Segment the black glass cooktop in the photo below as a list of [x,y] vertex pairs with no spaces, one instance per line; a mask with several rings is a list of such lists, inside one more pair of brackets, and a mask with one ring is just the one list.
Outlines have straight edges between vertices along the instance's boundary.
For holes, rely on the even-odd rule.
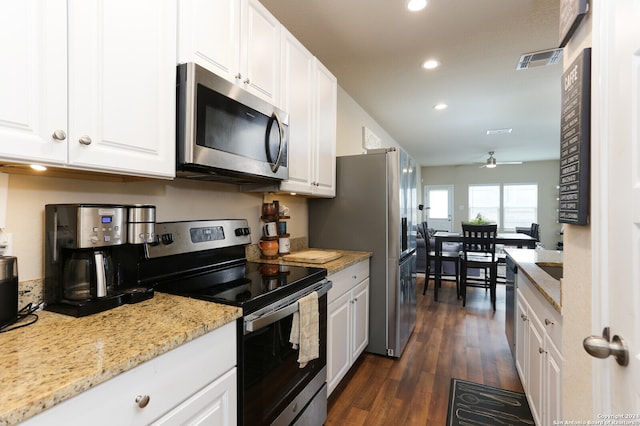
[[248,262],[243,262],[220,269],[212,269],[204,272],[159,283],[154,288],[159,291],[242,307],[245,315],[316,283],[325,277],[327,273],[325,269],[297,266]]

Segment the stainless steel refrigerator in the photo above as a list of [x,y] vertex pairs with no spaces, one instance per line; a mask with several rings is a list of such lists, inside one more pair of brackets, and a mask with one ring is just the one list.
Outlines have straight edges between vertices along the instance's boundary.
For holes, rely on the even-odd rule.
[[390,148],[370,151],[365,155],[337,157],[336,197],[332,199],[309,199],[309,247],[368,251],[372,252],[370,275],[370,319],[368,352],[394,357],[400,357],[415,326],[416,314],[416,226],[417,215],[416,168],[414,160],[400,149]]

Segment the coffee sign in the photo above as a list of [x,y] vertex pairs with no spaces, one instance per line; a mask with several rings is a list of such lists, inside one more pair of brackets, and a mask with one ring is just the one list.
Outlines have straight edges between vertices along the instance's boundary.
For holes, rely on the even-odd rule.
[[559,210],[559,222],[580,225],[588,224],[590,185],[590,78],[591,48],[583,50],[580,55],[563,74],[562,79],[561,143],[560,168]]

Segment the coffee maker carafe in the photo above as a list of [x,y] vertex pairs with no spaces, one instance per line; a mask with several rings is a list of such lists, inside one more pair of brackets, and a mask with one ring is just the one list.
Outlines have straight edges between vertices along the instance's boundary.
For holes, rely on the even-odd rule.
[[118,250],[123,250],[127,243],[127,206],[121,205],[91,204],[56,204],[45,206],[45,230],[46,234],[45,253],[45,309],[78,317],[100,312],[123,304],[123,291],[119,285],[122,279],[120,269],[113,259]]
[[63,296],[65,300],[80,301],[85,301],[93,299],[106,297],[114,293],[114,277],[113,264],[110,253],[105,250],[73,250],[66,258],[63,273]]

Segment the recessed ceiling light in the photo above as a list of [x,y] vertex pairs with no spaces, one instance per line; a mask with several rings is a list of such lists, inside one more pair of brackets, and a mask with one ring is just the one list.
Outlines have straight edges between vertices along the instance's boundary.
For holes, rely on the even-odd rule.
[[48,169],[44,166],[36,164],[33,164],[29,166],[34,170],[39,171],[44,171]]
[[427,69],[433,69],[437,68],[440,64],[440,62],[436,60],[430,59],[432,60],[426,60],[426,61],[422,63],[422,68]]
[[419,11],[425,8],[427,4],[427,0],[409,0],[407,3],[407,9],[410,11],[414,12]]
[[447,104],[441,103],[439,104],[435,104],[433,108],[437,110],[443,110],[447,108],[448,106]]
[[505,128],[501,129],[497,129],[487,130],[486,133],[488,135],[505,134],[509,134],[513,131],[512,130],[511,128]]

